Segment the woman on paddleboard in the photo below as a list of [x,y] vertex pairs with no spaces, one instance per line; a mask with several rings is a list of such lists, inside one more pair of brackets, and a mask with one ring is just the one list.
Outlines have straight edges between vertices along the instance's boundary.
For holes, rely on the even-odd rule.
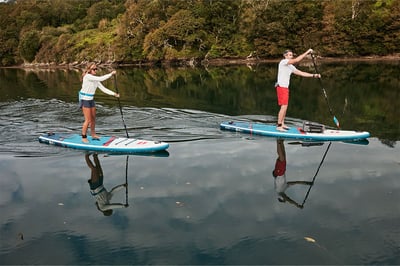
[[111,76],[116,74],[116,71],[112,71],[111,73],[101,76],[96,76],[97,67],[95,63],[90,63],[85,70],[82,75],[82,87],[79,93],[79,105],[82,110],[85,119],[82,128],[82,142],[87,143],[90,141],[87,138],[87,130],[90,125],[92,140],[98,140],[99,138],[95,131],[96,110],[94,98],[95,92],[97,88],[107,94],[115,97],[119,97],[120,95],[106,88],[101,82],[110,78]]
[[277,83],[275,85],[277,94],[278,102],[279,107],[280,105],[280,110],[278,114],[278,120],[276,129],[279,131],[285,131],[289,129],[284,122],[288,106],[289,98],[289,89],[290,77],[292,73],[304,77],[321,78],[321,74],[313,74],[301,71],[296,68],[293,64],[297,63],[304,59],[308,55],[314,51],[310,49],[294,59],[292,50],[287,50],[283,52],[284,59],[281,60],[279,64],[278,69]]

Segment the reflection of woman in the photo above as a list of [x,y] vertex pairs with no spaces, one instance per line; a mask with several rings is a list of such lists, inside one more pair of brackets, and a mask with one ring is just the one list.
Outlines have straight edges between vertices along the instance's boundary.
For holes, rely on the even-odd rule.
[[83,114],[85,119],[82,128],[82,142],[88,143],[87,135],[87,130],[90,125],[92,139],[99,139],[99,136],[96,135],[95,129],[96,109],[95,105],[94,96],[96,89],[98,88],[108,95],[112,95],[119,98],[119,94],[112,91],[103,86],[101,82],[107,79],[116,74],[116,71],[112,71],[111,73],[101,76],[96,76],[97,67],[95,63],[90,63],[82,75],[82,87],[79,93],[79,104],[82,109]]
[[278,200],[281,202],[288,202],[300,208],[303,208],[303,206],[299,204],[286,195],[285,191],[288,187],[296,184],[311,185],[313,184],[313,182],[303,181],[292,181],[286,182],[286,155],[285,151],[284,140],[280,139],[277,139],[277,151],[278,157],[276,160],[275,167],[272,174],[275,179],[275,189],[278,194]]
[[113,209],[118,208],[128,207],[128,204],[116,203],[109,203],[114,193],[118,191],[127,186],[127,183],[115,186],[109,193],[103,185],[103,172],[97,154],[93,154],[93,163],[90,159],[90,154],[85,154],[85,159],[87,164],[91,170],[91,177],[88,181],[90,186],[90,190],[91,194],[95,197],[96,201],[96,205],[99,211],[103,212],[104,216],[109,216],[113,213]]

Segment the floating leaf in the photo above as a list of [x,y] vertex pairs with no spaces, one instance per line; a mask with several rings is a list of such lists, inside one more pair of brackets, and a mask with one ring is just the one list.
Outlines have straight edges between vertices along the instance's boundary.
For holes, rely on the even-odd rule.
[[316,240],[310,237],[304,237],[305,240],[309,242],[316,243]]
[[183,202],[177,201],[176,200],[176,205],[180,207],[181,207],[185,204]]

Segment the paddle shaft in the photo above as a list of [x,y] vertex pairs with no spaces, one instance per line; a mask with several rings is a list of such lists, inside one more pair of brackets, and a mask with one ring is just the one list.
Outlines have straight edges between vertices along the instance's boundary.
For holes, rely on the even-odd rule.
[[322,165],[329,150],[331,146],[332,142],[330,142],[324,154],[320,163],[312,180],[312,186],[311,184],[308,190],[301,206],[304,207],[304,205],[310,193],[311,189],[313,186],[316,178]]
[[[123,124],[126,134],[127,138],[129,138],[129,136],[127,128],[124,120],[121,104],[120,102],[120,98],[118,96],[117,98],[119,107],[122,120]],[[116,75],[114,75],[114,86],[117,93],[118,95],[119,93],[117,85],[117,82]]]
[[[324,97],[328,106],[330,114],[333,116],[333,120],[337,127],[340,128],[338,119],[336,117],[334,114],[330,105],[326,91],[324,88],[321,76],[319,79],[319,81],[320,85],[323,92]],[[319,73],[317,66],[315,62],[314,54],[312,53],[311,52],[311,56],[313,64],[313,65],[317,74]]]
[[128,199],[128,167],[129,155],[127,155],[126,160],[125,177],[125,185],[126,189],[125,194],[125,205],[126,207],[129,206]]

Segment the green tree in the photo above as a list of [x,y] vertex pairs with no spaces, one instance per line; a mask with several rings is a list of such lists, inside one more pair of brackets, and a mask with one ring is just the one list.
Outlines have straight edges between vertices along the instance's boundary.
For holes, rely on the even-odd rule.
[[143,45],[145,55],[151,60],[158,59],[167,59],[186,58],[192,56],[200,57],[196,52],[200,50],[200,46],[204,39],[205,35],[202,31],[204,20],[200,18],[196,18],[190,10],[181,10],[176,13],[164,24],[153,32],[149,33],[146,37]]
[[267,8],[256,18],[253,34],[249,34],[250,40],[254,41],[254,46],[260,56],[275,57],[281,54],[283,50],[288,48],[300,51],[314,46],[320,42],[320,32],[322,27],[323,8],[320,1],[283,1],[271,0]]
[[39,36],[39,32],[35,30],[31,30],[33,31],[27,31],[22,34],[19,44],[18,49],[21,56],[21,57],[29,62],[31,62],[35,59],[36,53],[39,49],[39,42],[40,38]]
[[54,62],[58,63],[93,59],[124,62],[152,60],[168,60],[196,58],[215,58],[244,57],[255,51],[259,58],[275,58],[281,55],[282,49],[289,48],[299,51],[312,47],[325,56],[348,56],[396,54],[400,52],[400,0],[351,0],[319,1],[299,0],[295,1],[279,0],[92,0],[85,1],[69,0],[24,0],[18,1],[0,2],[0,65],[18,64],[25,60],[35,60],[39,62]]
[[118,4],[113,4],[112,2],[105,0],[96,3],[89,7],[87,11],[87,15],[85,20],[86,24],[86,29],[96,28],[102,19],[106,19],[111,20],[117,17],[117,15],[124,12],[125,8],[123,4],[123,1],[113,1]]

